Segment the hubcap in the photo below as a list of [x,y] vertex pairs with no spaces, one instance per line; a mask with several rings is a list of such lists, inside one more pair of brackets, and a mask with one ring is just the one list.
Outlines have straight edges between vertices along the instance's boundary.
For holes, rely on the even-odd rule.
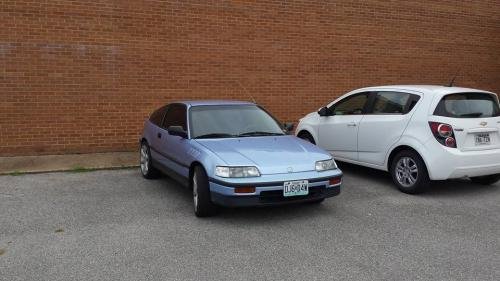
[[396,178],[399,183],[403,186],[405,187],[409,187],[413,186],[416,182],[418,178],[418,168],[416,163],[412,158],[408,157],[404,157],[400,159],[399,160],[396,165]]
[[141,147],[140,156],[140,163],[141,171],[145,176],[148,172],[149,166],[149,156],[148,152],[147,147],[144,143]]
[[194,208],[196,212],[198,208],[198,202],[197,185],[197,180],[196,173],[193,177],[193,198]]

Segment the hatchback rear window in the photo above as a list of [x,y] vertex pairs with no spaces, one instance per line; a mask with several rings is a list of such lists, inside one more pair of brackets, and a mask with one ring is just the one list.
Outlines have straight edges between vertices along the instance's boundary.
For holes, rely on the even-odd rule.
[[473,92],[469,93],[460,93],[445,95],[438,104],[433,115],[456,118],[469,118],[492,117],[500,116],[500,112],[498,99],[495,95],[484,93],[476,93]]

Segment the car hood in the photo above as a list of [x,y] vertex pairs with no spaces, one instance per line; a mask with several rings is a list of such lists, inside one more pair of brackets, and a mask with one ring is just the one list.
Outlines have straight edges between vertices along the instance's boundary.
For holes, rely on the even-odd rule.
[[228,138],[222,139],[201,139],[196,141],[211,151],[223,160],[228,166],[256,166],[262,174],[274,174],[295,172],[312,171],[315,169],[315,162],[319,160],[325,160],[331,158],[330,154],[316,146],[300,139],[294,136],[267,136],[263,137]]

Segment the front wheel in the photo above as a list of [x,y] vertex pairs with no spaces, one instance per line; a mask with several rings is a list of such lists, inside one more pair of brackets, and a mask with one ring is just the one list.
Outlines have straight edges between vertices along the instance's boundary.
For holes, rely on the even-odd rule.
[[313,139],[312,135],[307,132],[302,132],[298,134],[298,137],[309,142],[313,144],[315,144],[314,137]]
[[424,161],[415,151],[406,150],[398,153],[393,159],[390,171],[394,182],[400,191],[410,194],[417,194],[426,190],[430,186],[430,181]]
[[158,177],[160,173],[159,172],[152,164],[152,159],[149,145],[145,141],[141,144],[140,153],[140,165],[141,173],[145,179],[152,179]]
[[204,169],[200,166],[195,166],[192,180],[193,202],[195,215],[198,217],[207,217],[215,215],[217,208],[212,202],[211,199],[209,187],[208,177]]
[[500,174],[496,174],[494,175],[483,176],[477,177],[472,177],[470,178],[472,182],[483,185],[491,185],[499,181],[500,179]]

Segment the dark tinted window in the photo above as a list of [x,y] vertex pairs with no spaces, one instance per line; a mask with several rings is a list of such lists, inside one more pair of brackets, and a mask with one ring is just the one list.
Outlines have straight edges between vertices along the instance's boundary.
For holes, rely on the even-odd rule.
[[415,106],[418,101],[420,97],[417,95],[413,95],[408,93],[396,92],[388,92],[380,92],[376,93],[373,103],[372,112],[374,114],[406,114]]
[[169,126],[180,126],[185,130],[187,130],[186,121],[186,106],[182,104],[173,104],[171,105],[170,105],[165,116],[163,123],[163,128],[168,129]]
[[468,118],[491,117],[500,116],[499,106],[497,97],[493,95],[485,93],[470,93],[463,93],[451,94],[444,96],[438,104],[433,115],[456,118]]
[[336,115],[358,115],[364,113],[364,109],[369,97],[369,93],[364,93],[360,94],[356,94],[352,96],[347,97],[333,105],[330,109]]
[[158,126],[162,125],[161,124],[167,108],[167,106],[165,106],[157,110],[152,113],[149,119],[152,123]]

